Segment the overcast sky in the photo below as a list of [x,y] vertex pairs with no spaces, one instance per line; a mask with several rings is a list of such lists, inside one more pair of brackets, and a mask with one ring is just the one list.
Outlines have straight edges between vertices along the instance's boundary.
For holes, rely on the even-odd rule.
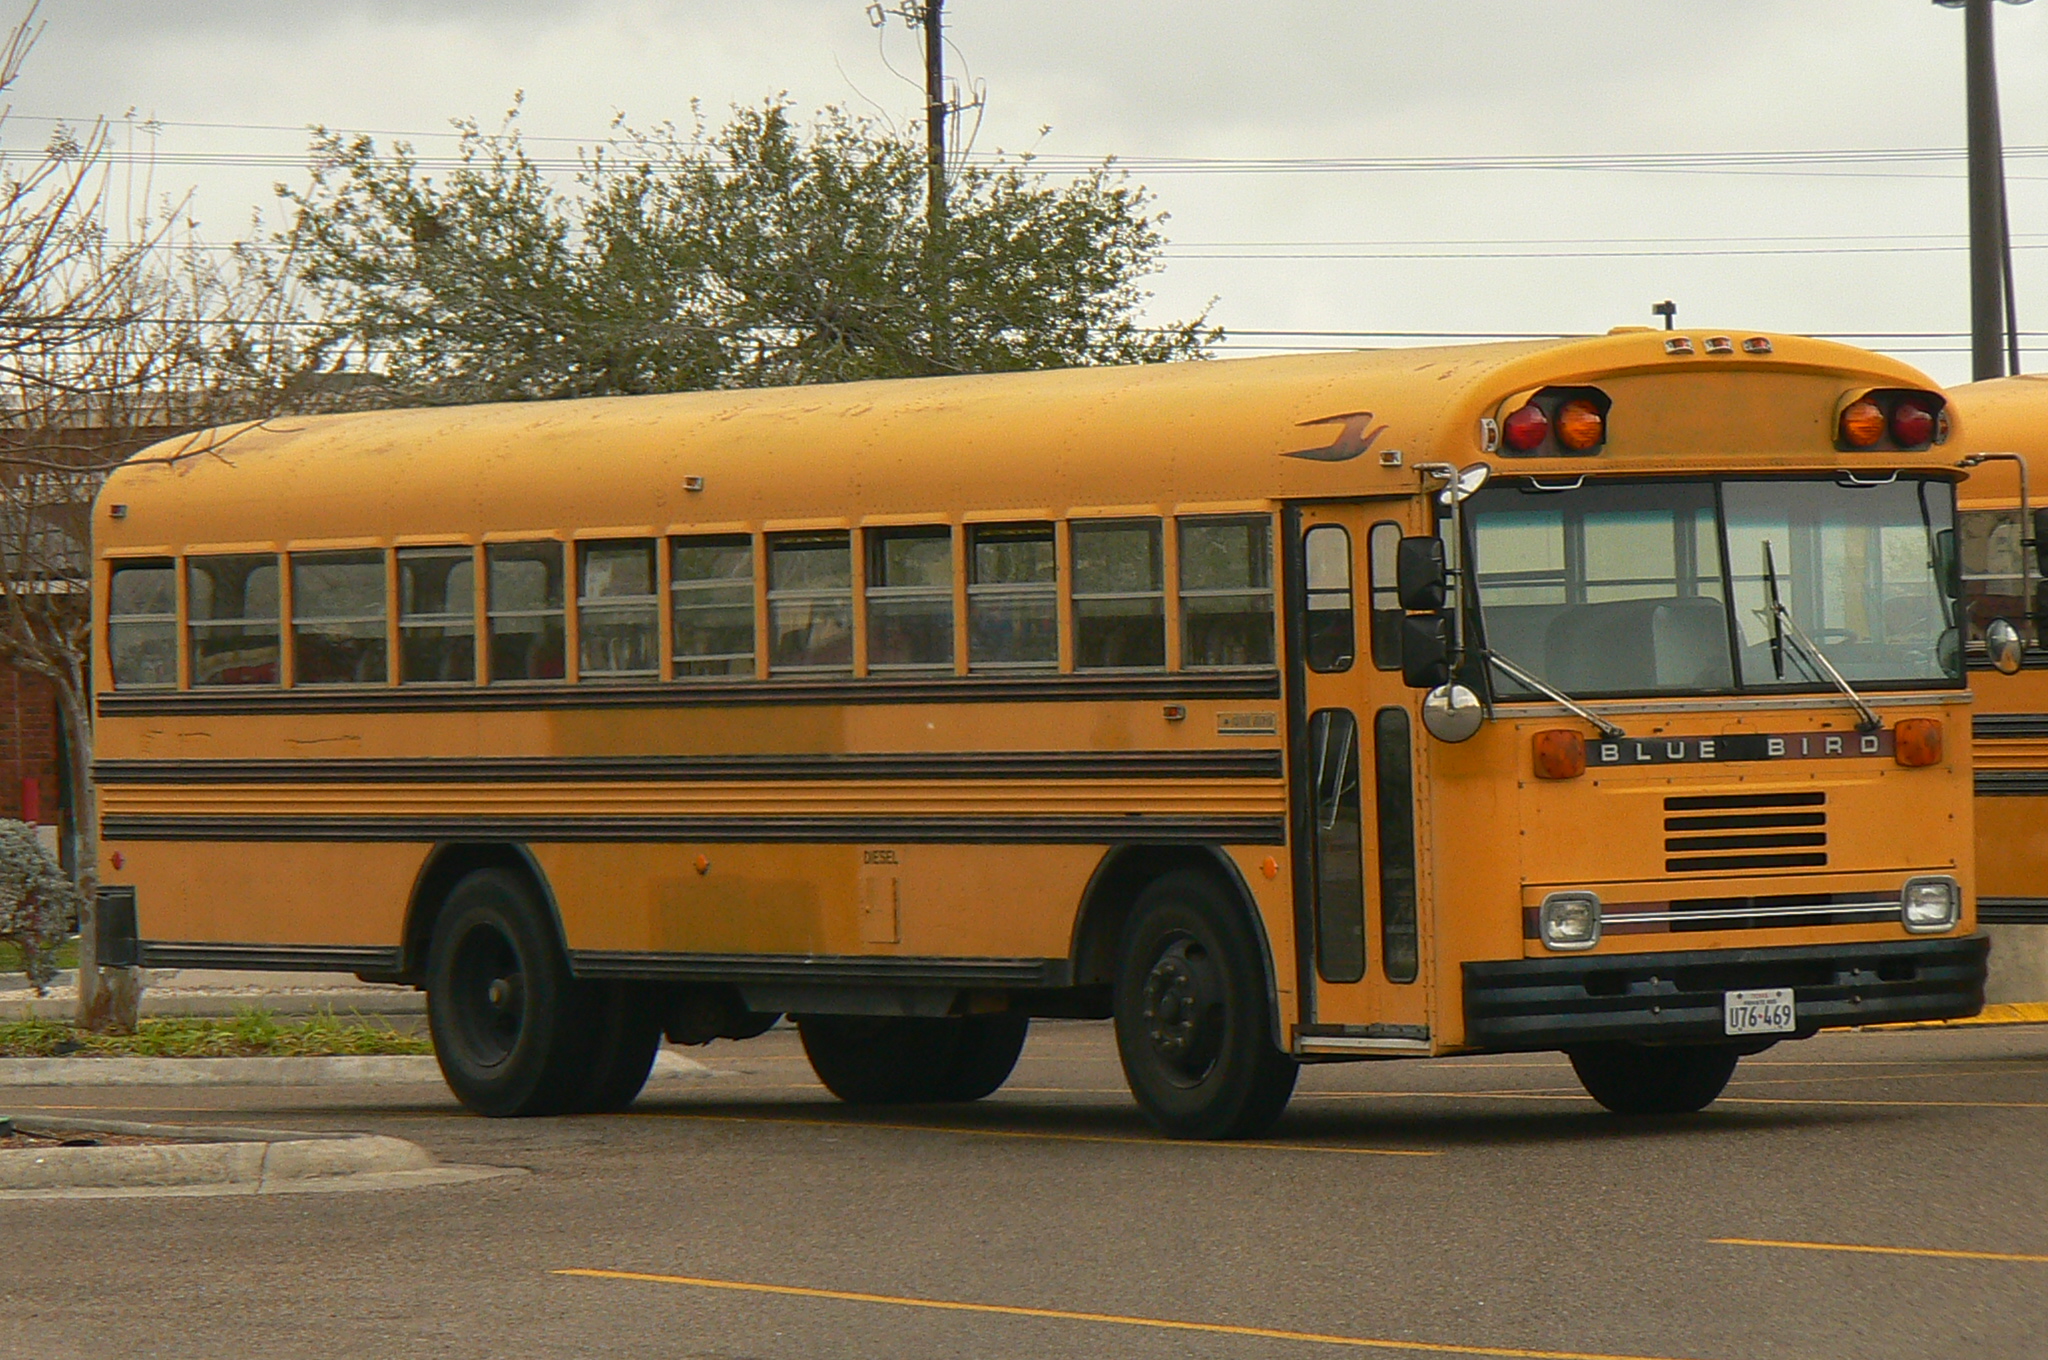
[[[1961,158],[1925,155],[1963,145],[1962,15],[1921,0],[1239,0],[947,0],[951,71],[987,93],[976,149],[1125,158],[1170,214],[1171,257],[1152,285],[1160,320],[1213,308],[1243,348],[1399,343],[1389,333],[1569,333],[1649,321],[1652,301],[1675,298],[1682,324],[1893,336],[1873,341],[1951,382],[1968,378],[1965,186]],[[308,124],[409,135],[424,152],[444,151],[450,117],[497,118],[520,89],[536,151],[562,156],[602,138],[615,113],[644,125],[784,92],[805,109],[833,102],[905,124],[921,116],[916,39],[898,22],[878,34],[857,0],[42,0],[47,30],[15,90],[1,138],[13,149],[40,145],[54,119],[155,118],[158,188],[191,189],[207,235],[232,240],[278,179],[300,180]],[[2048,364],[2048,4],[1997,7],[2019,309],[2033,367]],[[1864,152],[1767,165],[1665,161],[1644,169],[1471,167],[1471,158]],[[1371,169],[1274,165],[1307,157],[1393,161]],[[1241,168],[1175,167],[1153,158],[1230,159]]]

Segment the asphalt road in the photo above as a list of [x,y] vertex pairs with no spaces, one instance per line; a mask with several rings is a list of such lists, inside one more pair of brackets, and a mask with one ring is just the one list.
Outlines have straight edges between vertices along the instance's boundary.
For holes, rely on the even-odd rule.
[[463,1114],[441,1088],[10,1090],[8,1109],[383,1132],[417,1140],[446,1161],[525,1167],[530,1174],[427,1190],[266,1197],[0,1203],[0,1355],[31,1357],[775,1357],[1045,1357],[1592,1356],[1736,1358],[2048,1356],[2048,1026],[1833,1034],[1745,1060],[1725,1098],[1700,1117],[1627,1123],[1599,1112],[1554,1055],[1311,1067],[1275,1136],[1249,1145],[1168,1143],[1149,1132],[1123,1089],[1106,1025],[1040,1023],[1010,1086],[978,1107],[855,1112],[814,1085],[792,1032],[694,1051],[719,1073],[610,1117],[492,1122]]

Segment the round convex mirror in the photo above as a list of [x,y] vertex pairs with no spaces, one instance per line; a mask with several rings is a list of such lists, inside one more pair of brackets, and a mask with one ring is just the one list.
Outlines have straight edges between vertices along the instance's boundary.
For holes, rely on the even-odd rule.
[[1424,698],[1422,706],[1423,725],[1432,736],[1447,743],[1463,742],[1475,735],[1484,722],[1484,709],[1477,695],[1466,686],[1450,683],[1431,689]]
[[2008,620],[1998,619],[1987,625],[1985,641],[1993,667],[2002,674],[2013,674],[2020,670],[2023,662],[2024,647],[2019,631]]

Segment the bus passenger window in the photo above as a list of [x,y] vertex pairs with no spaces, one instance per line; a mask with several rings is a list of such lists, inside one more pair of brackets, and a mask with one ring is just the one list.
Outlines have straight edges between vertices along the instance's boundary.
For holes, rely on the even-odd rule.
[[292,554],[293,684],[383,684],[387,678],[386,597],[386,560],[382,550]]
[[1304,538],[1306,589],[1305,651],[1308,668],[1321,674],[1348,671],[1354,663],[1356,646],[1353,606],[1351,546],[1348,532],[1339,525],[1320,525],[1310,528]]
[[190,558],[187,564],[188,626],[191,680],[194,685],[273,685],[279,682],[280,641],[279,572],[275,555],[235,555]]
[[177,684],[176,595],[174,562],[166,561],[118,563],[113,566],[109,589],[108,622],[108,646],[114,685],[117,689],[171,687]]
[[1396,567],[1399,540],[1404,536],[1400,524],[1383,521],[1372,526],[1368,541],[1370,584],[1370,629],[1371,653],[1374,666],[1383,671],[1401,670],[1400,643],[1404,614],[1399,601]]
[[486,545],[488,622],[490,634],[490,679],[494,682],[558,680],[565,676],[563,545],[557,541]]
[[1180,549],[1179,561],[1183,666],[1188,669],[1264,666],[1273,665],[1275,624],[1271,569],[1271,520],[1265,516],[1224,519],[1184,519],[1179,521]]
[[578,611],[579,673],[581,678],[651,677],[659,674],[659,605],[656,576],[655,541],[651,539],[580,543]]
[[399,548],[397,555],[400,601],[400,683],[475,683],[474,553],[469,547]]
[[771,670],[785,672],[850,672],[852,664],[852,605],[850,535],[842,533],[774,535],[769,540],[768,602]]
[[952,539],[949,527],[868,530],[867,623],[869,670],[952,669],[954,660]]
[[1074,522],[1071,526],[1075,663],[1079,669],[1158,668],[1165,667],[1163,574],[1160,520]]
[[1058,662],[1057,572],[1054,533],[1052,524],[979,525],[969,528],[968,638],[970,671],[1055,670]]
[[744,536],[681,538],[672,541],[671,580],[674,677],[755,675],[755,607],[752,539]]

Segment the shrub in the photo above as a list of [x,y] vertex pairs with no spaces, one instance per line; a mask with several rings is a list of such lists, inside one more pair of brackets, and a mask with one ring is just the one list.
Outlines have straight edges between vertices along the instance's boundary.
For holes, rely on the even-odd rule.
[[12,942],[20,952],[24,971],[39,996],[56,973],[54,950],[64,937],[66,922],[78,912],[80,893],[42,846],[34,827],[18,820],[0,819],[0,941]]

